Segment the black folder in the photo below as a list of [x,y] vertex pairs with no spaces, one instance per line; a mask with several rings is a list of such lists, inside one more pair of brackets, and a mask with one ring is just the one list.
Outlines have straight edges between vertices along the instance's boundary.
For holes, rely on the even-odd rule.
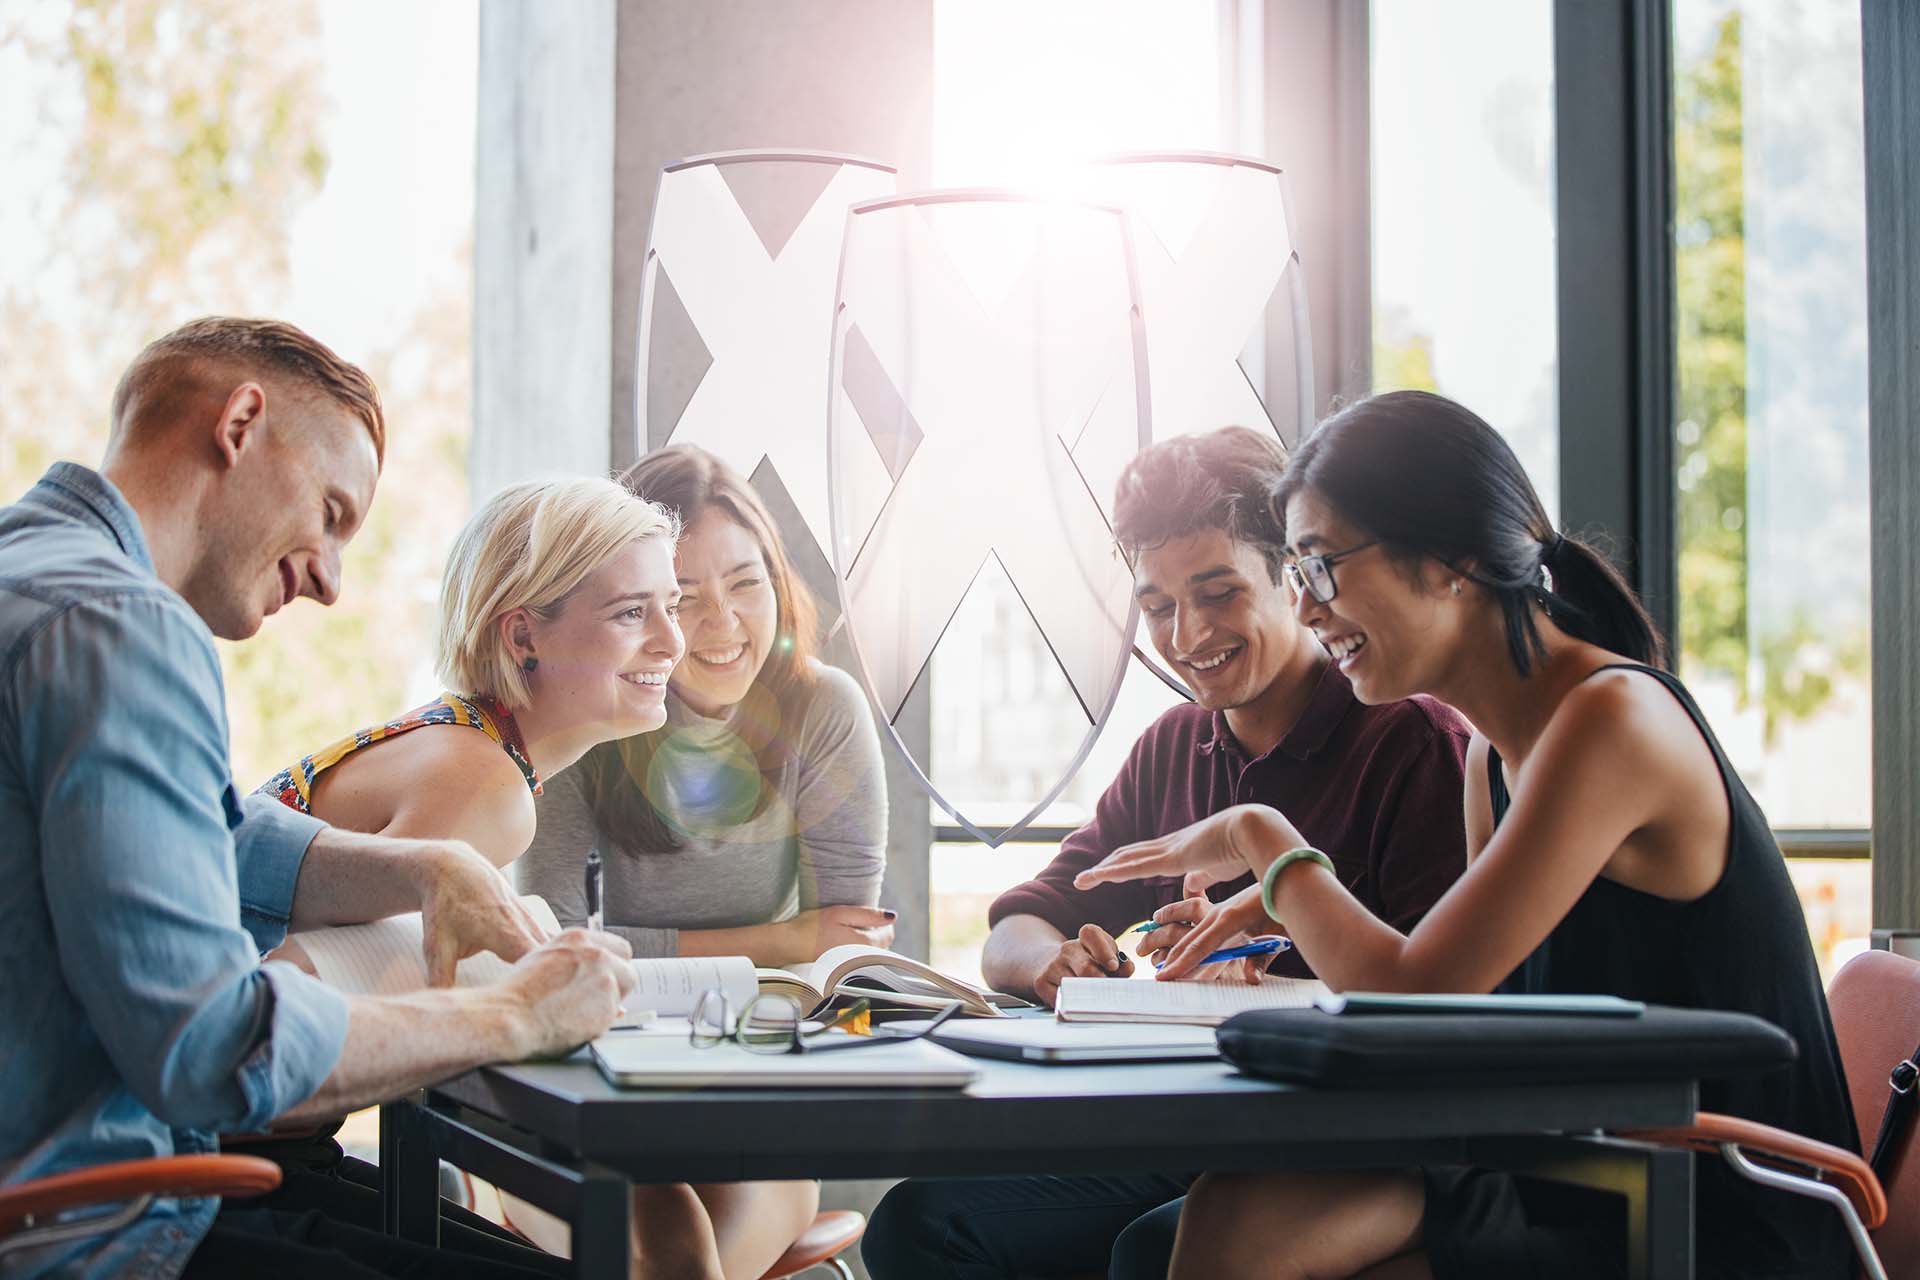
[[1389,1016],[1336,1015],[1316,1008],[1261,1010],[1236,1015],[1217,1029],[1223,1057],[1248,1074],[1320,1088],[1417,1090],[1425,1086],[1439,1087],[1658,1081],[1680,1078],[1724,1078],[1764,1074],[1789,1066],[1798,1054],[1794,1040],[1779,1027],[1751,1015],[1650,1005],[1638,1017],[1600,1017],[1558,1014],[1400,1014]]

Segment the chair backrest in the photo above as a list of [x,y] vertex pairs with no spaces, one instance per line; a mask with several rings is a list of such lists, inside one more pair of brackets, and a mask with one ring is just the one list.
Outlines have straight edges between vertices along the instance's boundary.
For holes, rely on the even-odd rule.
[[[1885,952],[1871,951],[1852,958],[1834,978],[1828,998],[1862,1142],[1869,1156],[1890,1095],[1888,1077],[1894,1065],[1913,1053],[1920,1040],[1920,962]],[[1893,1152],[1882,1179],[1890,1208],[1885,1224],[1874,1233],[1875,1245],[1890,1276],[1920,1276],[1920,1136],[1920,1123],[1909,1125],[1902,1144]]]

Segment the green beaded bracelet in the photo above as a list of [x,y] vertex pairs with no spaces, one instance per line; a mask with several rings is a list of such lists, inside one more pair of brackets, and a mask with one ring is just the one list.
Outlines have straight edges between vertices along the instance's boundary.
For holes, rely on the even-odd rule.
[[1261,884],[1261,903],[1268,917],[1279,923],[1280,917],[1274,906],[1273,896],[1274,888],[1278,875],[1289,865],[1302,860],[1316,861],[1331,873],[1335,871],[1334,864],[1326,854],[1314,848],[1303,846],[1288,850],[1273,861],[1264,874]]

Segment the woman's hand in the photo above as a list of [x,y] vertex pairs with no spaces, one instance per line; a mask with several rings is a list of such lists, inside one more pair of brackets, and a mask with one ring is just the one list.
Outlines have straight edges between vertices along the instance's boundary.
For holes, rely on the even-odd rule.
[[1138,949],[1140,954],[1157,965],[1156,979],[1259,983],[1272,957],[1268,956],[1246,957],[1199,966],[1198,961],[1215,950],[1242,945],[1252,941],[1256,933],[1269,933],[1271,924],[1261,903],[1259,885],[1254,885],[1217,904],[1202,897],[1189,897],[1156,911],[1154,921],[1162,927],[1147,934]]
[[1201,905],[1190,913],[1194,924],[1171,943],[1156,973],[1157,980],[1170,981],[1186,979],[1258,983],[1272,960],[1271,956],[1248,957],[1202,966],[1199,961],[1216,950],[1242,945],[1276,932],[1262,904],[1260,885],[1252,885],[1218,904],[1191,899],[1162,910],[1170,913],[1197,901]]
[[1102,884],[1185,874],[1184,891],[1191,898],[1214,884],[1233,880],[1249,872],[1259,878],[1271,861],[1289,848],[1306,843],[1279,812],[1267,806],[1249,804],[1230,807],[1169,835],[1121,847],[1099,863],[1076,876],[1074,886],[1082,891]]

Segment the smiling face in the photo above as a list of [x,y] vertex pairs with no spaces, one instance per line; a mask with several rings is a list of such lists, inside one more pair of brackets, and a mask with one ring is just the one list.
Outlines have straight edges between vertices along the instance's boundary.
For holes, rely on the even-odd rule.
[[[1331,603],[1320,603],[1308,592],[1300,593],[1295,612],[1348,677],[1359,700],[1374,706],[1437,688],[1464,643],[1463,628],[1476,593],[1454,594],[1450,585],[1460,577],[1437,562],[1425,559],[1413,568],[1394,562],[1384,546],[1374,546],[1338,562],[1332,569],[1336,589]],[[1286,511],[1291,551],[1294,555],[1336,554],[1371,540],[1372,535],[1346,521],[1312,489],[1293,496]]]
[[671,681],[675,693],[695,711],[706,716],[719,716],[744,699],[767,661],[779,633],[779,605],[761,546],[749,531],[716,506],[708,506],[685,531],[678,546],[675,572],[682,595],[681,622],[686,634],[687,655]]
[[685,650],[676,617],[679,590],[674,583],[671,544],[664,536],[633,540],[586,577],[549,619],[517,609],[501,621],[510,634],[524,627],[527,647],[538,657],[538,667],[528,687],[550,732],[575,727],[590,728],[593,741],[607,741],[657,729],[665,723],[665,695],[669,674]]
[[1289,703],[1295,690],[1277,688],[1284,676],[1314,664],[1311,638],[1292,619],[1288,588],[1274,581],[1258,547],[1232,539],[1224,530],[1208,529],[1141,551],[1136,560],[1135,589],[1155,650],[1186,683],[1204,708],[1226,711],[1249,707],[1271,697]]
[[264,389],[260,420],[225,472],[203,515],[204,540],[179,589],[218,637],[241,640],[256,633],[265,619],[302,595],[330,606],[338,596],[342,583],[341,558],[346,544],[358,530],[371,503],[379,471],[376,453],[365,426],[355,414],[328,401]]

